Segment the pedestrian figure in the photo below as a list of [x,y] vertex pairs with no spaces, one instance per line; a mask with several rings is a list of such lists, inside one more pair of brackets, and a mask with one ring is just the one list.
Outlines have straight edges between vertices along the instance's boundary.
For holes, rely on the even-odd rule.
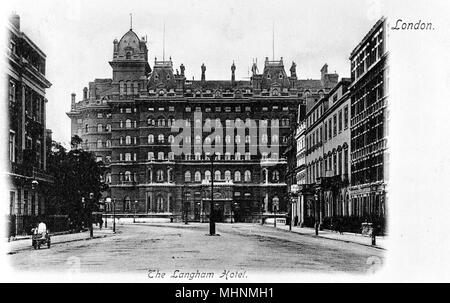
[[101,218],[99,222],[100,228],[101,231],[103,224],[103,219]]

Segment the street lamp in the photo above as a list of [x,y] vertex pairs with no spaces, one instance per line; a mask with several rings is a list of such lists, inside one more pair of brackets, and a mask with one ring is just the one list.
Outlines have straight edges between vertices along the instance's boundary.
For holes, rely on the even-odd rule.
[[211,163],[211,191],[210,210],[210,216],[209,220],[210,230],[209,236],[210,234],[212,236],[217,234],[215,234],[214,207],[214,181],[214,176],[215,178],[214,171],[214,161],[216,157],[216,154],[214,153],[209,156]]
[[136,210],[138,201],[136,199],[134,202],[134,210],[133,223],[137,223],[135,221],[136,214]]
[[289,231],[292,231],[292,226],[294,210],[294,200],[297,195],[299,190],[299,186],[296,184],[292,184],[290,188],[291,197],[290,201],[291,211],[289,229]]
[[108,209],[111,205],[111,198],[109,197],[107,197],[105,201],[105,228],[107,228],[107,210],[106,206],[108,206]]
[[263,214],[265,204],[263,202],[261,205],[261,225],[264,225]]
[[116,198],[113,198],[112,207],[113,205],[113,233],[117,232],[116,231],[115,213],[115,206]]
[[315,216],[314,214],[315,220],[315,235],[318,236],[319,227],[318,216],[318,203],[319,197],[317,192],[314,196],[315,206]]
[[88,221],[90,233],[90,238],[93,238],[93,224],[92,215],[92,211],[94,200],[94,194],[92,193],[89,194],[88,209]]

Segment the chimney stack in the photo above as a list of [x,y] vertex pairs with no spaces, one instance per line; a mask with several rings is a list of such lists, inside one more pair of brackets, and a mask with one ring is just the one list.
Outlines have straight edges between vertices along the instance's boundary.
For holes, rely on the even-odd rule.
[[75,108],[75,101],[76,95],[77,94],[73,93],[71,95],[71,107],[73,111]]
[[14,11],[10,17],[10,22],[19,32],[20,30],[20,16],[16,13]]

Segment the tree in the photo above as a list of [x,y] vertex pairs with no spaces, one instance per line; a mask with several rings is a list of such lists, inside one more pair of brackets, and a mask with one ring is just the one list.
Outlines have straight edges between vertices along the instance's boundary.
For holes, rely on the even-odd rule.
[[[104,171],[103,167],[101,162],[97,162],[93,153],[85,151],[82,149],[73,149],[68,151],[59,143],[53,141],[47,157],[47,164],[48,172],[54,176],[54,183],[44,189],[46,194],[48,203],[47,210],[49,214],[64,214],[68,215],[72,222],[80,226],[86,214],[82,204],[82,198],[88,199],[90,193],[94,193],[94,200],[98,201],[101,196],[101,191],[106,189],[105,185],[100,178]],[[71,141],[74,147],[78,146],[79,140],[79,136],[74,136]]]

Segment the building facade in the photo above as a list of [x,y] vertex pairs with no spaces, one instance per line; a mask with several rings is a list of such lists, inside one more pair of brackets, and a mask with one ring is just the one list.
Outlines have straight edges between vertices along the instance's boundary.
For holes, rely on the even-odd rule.
[[386,217],[386,199],[388,176],[388,140],[387,142],[389,113],[387,106],[389,69],[388,64],[388,53],[386,45],[386,21],[383,17],[373,27],[350,55],[351,67],[351,78],[352,82],[350,87],[351,109],[351,171],[352,177],[350,191],[352,212],[360,216],[369,217]]
[[[236,65],[231,64],[230,80],[207,80],[205,63],[200,66],[201,80],[188,80],[185,75],[185,67],[182,63],[175,71],[172,59],[159,61],[155,58],[152,69],[148,62],[148,52],[145,38],[139,38],[131,29],[119,40],[113,40],[113,59],[110,63],[113,71],[112,79],[97,79],[84,90],[82,100],[77,102],[73,94],[71,110],[68,114],[72,122],[72,134],[82,138],[82,147],[94,152],[107,168],[104,179],[109,185],[109,191],[103,195],[115,201],[115,210],[122,215],[137,213],[142,216],[169,217],[175,220],[208,221],[212,179],[215,185],[213,194],[216,220],[224,222],[256,222],[277,212],[283,216],[288,212],[287,186],[285,175],[287,162],[284,156],[291,128],[295,126],[298,115],[305,115],[306,99],[324,94],[336,84],[338,76],[323,69],[321,79],[305,80],[297,78],[295,62],[290,69],[290,76],[285,72],[283,59],[271,61],[266,58],[263,71],[259,72],[256,62],[252,67],[252,75],[249,81],[235,80]],[[213,153],[217,156],[212,163],[210,157]]]
[[348,207],[349,197],[347,191],[350,173],[349,157],[350,143],[350,102],[348,88],[350,84],[350,79],[344,77],[327,95],[311,106],[306,115],[306,128],[305,132],[306,152],[306,183],[303,190],[303,194],[305,202],[305,225],[312,226],[318,217],[321,223],[326,218],[349,216]]
[[326,228],[333,228],[338,224],[346,229],[359,232],[362,222],[375,222],[384,231],[384,220],[386,216],[386,199],[388,176],[388,153],[387,134],[388,112],[387,107],[388,85],[388,53],[386,49],[386,38],[385,19],[381,18],[353,51],[350,56],[351,66],[351,78],[344,78],[319,100],[306,100],[306,115],[302,121],[304,128],[300,127],[290,135],[297,141],[297,152],[301,151],[302,143],[306,145],[304,153],[297,153],[297,160],[289,156],[288,173],[291,183],[295,182],[293,176],[297,174],[296,181],[300,188],[300,195],[296,212],[300,212],[298,224],[312,227],[317,223]]
[[46,55],[27,35],[20,30],[20,17],[15,14],[10,17],[7,29],[9,36],[7,54],[7,79],[8,95],[9,140],[8,144],[9,158],[7,174],[9,178],[9,209],[8,218],[10,223],[9,228],[10,235],[29,233],[32,224],[37,220],[37,216],[45,213],[45,198],[42,192],[42,187],[52,182],[52,177],[46,174],[46,150],[47,136],[52,133],[46,129],[46,105],[45,90],[52,85],[45,77]]

